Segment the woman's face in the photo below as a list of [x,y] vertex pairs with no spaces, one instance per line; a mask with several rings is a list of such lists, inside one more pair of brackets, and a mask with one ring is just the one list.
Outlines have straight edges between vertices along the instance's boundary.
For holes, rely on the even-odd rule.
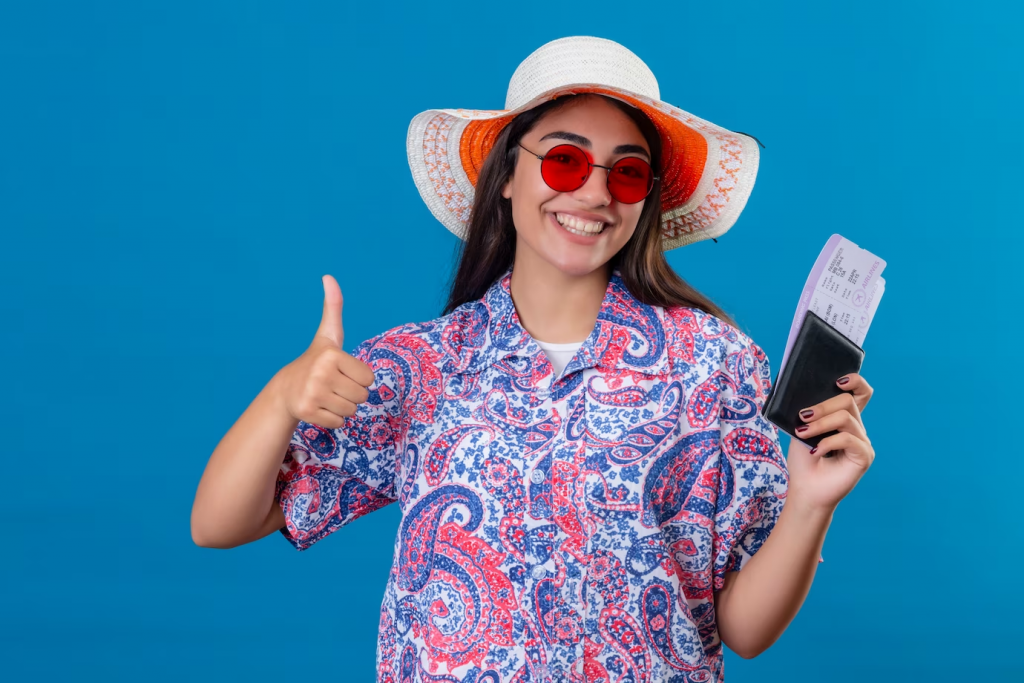
[[[594,167],[584,185],[572,192],[558,192],[548,186],[541,176],[541,160],[520,148],[514,174],[502,188],[502,196],[511,200],[513,220],[517,234],[516,260],[540,258],[568,275],[586,275],[603,266],[624,246],[633,234],[646,200],[633,204],[623,204],[613,199],[607,188],[607,170]],[[540,156],[557,145],[571,143],[589,152],[594,163],[609,167],[624,156],[638,156],[650,162],[649,147],[643,135],[632,119],[612,104],[599,97],[586,97],[545,115],[521,141],[522,146]],[[595,222],[602,223],[599,233],[579,235],[569,231],[567,227],[580,231],[593,229]],[[624,145],[635,146],[630,152],[621,150]],[[570,226],[559,224],[569,219]]]

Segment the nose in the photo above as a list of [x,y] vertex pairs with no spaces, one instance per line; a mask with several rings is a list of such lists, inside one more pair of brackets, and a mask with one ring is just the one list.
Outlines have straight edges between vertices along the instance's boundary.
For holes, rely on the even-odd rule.
[[608,190],[607,183],[607,175],[609,171],[603,168],[596,167],[592,167],[590,175],[585,183],[573,193],[579,200],[587,205],[597,207],[606,206],[610,204],[613,198]]

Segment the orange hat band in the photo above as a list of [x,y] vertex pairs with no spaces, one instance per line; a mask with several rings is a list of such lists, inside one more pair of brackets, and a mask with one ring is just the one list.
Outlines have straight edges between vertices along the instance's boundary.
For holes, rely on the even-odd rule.
[[[662,179],[660,195],[663,213],[682,206],[691,197],[699,182],[707,160],[707,143],[702,135],[678,120],[628,95],[601,88],[591,87],[574,89],[574,93],[588,92],[606,95],[622,100],[642,110],[652,121],[659,132],[662,146],[662,168],[654,170]],[[463,168],[470,182],[475,187],[484,162],[499,134],[514,116],[469,121],[461,137],[459,154]]]

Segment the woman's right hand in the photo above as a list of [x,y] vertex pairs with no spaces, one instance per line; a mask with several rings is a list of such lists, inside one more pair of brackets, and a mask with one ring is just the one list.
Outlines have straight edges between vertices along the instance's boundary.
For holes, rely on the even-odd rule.
[[370,366],[342,350],[343,337],[342,316],[342,295],[339,285],[331,275],[324,275],[323,282],[325,294],[322,320],[311,344],[302,355],[279,371],[276,376],[278,397],[291,418],[330,429],[340,428],[344,423],[344,418],[355,414],[358,404],[365,402],[369,395],[367,388],[374,383],[374,375]]

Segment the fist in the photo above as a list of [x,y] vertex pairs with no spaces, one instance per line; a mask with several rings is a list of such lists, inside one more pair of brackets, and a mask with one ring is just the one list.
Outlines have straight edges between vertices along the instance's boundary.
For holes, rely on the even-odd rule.
[[342,350],[343,337],[342,314],[342,296],[339,285],[331,275],[323,277],[324,299],[322,318],[312,342],[304,353],[278,373],[279,394],[285,408],[292,418],[330,429],[343,427],[345,417],[354,415],[359,404],[365,402],[369,395],[368,388],[374,383],[374,374],[370,366]]

